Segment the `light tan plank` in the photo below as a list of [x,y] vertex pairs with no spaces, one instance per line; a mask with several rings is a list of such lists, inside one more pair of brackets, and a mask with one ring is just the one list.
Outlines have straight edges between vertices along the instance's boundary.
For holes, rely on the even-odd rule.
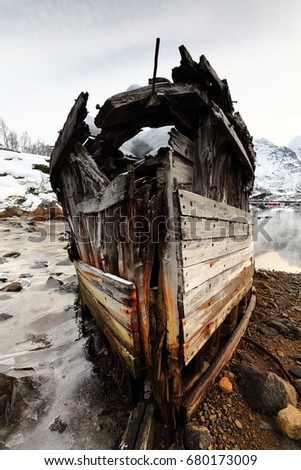
[[208,260],[214,259],[220,256],[236,252],[244,249],[252,245],[252,236],[243,236],[241,237],[230,237],[211,240],[212,239],[207,239],[200,241],[195,240],[189,241],[181,242],[181,258],[183,263],[183,267],[190,266]]
[[219,274],[184,294],[180,294],[179,302],[182,304],[183,313],[185,317],[195,313],[204,303],[209,302],[210,298],[227,287],[237,276],[240,276],[243,271],[250,272],[249,277],[252,277],[254,270],[254,264],[250,264],[249,258],[245,263],[239,264]]
[[218,300],[207,308],[202,314],[201,318],[197,318],[192,315],[188,318],[193,319],[193,322],[186,323],[183,327],[184,331],[184,338],[185,342],[184,347],[184,355],[185,365],[187,365],[194,356],[199,351],[214,332],[221,324],[235,305],[237,305],[240,301],[252,287],[253,280],[251,279],[246,283],[242,287],[240,283],[235,290],[230,290],[224,295],[218,296]]
[[91,298],[83,287],[81,290],[81,294],[85,303],[86,303],[101,330],[108,340],[112,350],[116,352],[125,366],[130,372],[134,378],[139,378],[141,374],[141,359],[139,355],[137,357],[130,353],[112,332],[111,330],[101,318],[98,313],[98,309],[94,302],[91,302]]
[[245,263],[245,261],[249,260],[249,264],[252,264],[253,251],[252,247],[248,247],[241,251],[222,256],[213,260],[209,260],[195,265],[183,268],[184,292],[187,292],[219,274],[220,274],[237,265]]
[[93,309],[93,315],[97,323],[101,323],[101,325],[106,325],[107,329],[109,329],[111,333],[121,345],[127,349],[133,356],[138,356],[140,353],[140,347],[139,332],[131,332],[115,319],[102,304],[100,304],[95,296],[95,289],[93,289],[93,286],[80,276],[80,288],[82,293],[83,291],[87,300],[89,309]]

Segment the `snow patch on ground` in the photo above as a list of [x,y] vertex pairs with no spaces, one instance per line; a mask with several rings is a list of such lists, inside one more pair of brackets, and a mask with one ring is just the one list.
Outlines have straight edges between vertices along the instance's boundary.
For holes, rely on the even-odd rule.
[[29,154],[0,149],[0,212],[9,207],[18,206],[23,210],[34,210],[42,203],[50,203],[56,200],[56,196],[52,190],[49,179],[49,175],[34,167],[38,165],[49,166],[49,158],[39,155]]

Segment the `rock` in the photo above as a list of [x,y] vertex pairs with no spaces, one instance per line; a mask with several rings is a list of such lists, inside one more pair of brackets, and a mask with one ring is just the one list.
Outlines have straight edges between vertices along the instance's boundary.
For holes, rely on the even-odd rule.
[[78,282],[68,282],[66,283],[62,283],[61,287],[60,285],[60,290],[63,291],[70,293],[73,293],[77,291]]
[[263,420],[260,420],[260,425],[259,423],[260,429],[264,430],[271,431],[273,430],[272,426],[267,422]]
[[10,284],[1,289],[0,289],[1,291],[10,292],[17,292],[21,290],[23,288],[21,283],[17,281],[15,282],[13,282]]
[[3,321],[8,320],[8,319],[13,317],[12,315],[5,313],[1,313],[0,316],[0,321]]
[[269,327],[271,327],[278,331],[281,334],[285,336],[289,334],[291,329],[280,321],[274,320],[270,322],[269,323]]
[[242,423],[241,423],[237,418],[234,422],[237,428],[242,429],[243,427]]
[[295,381],[295,382],[299,390],[301,391],[301,378],[296,380]]
[[4,283],[8,281],[8,278],[4,277],[1,277],[0,280],[0,282]]
[[9,436],[5,443],[5,446],[10,449],[15,447],[23,443],[24,441],[23,435],[20,431],[16,433]]
[[294,306],[293,309],[299,312],[301,312],[301,307],[299,306]]
[[29,278],[33,277],[33,275],[29,273],[23,273],[25,274],[20,274],[19,277],[20,279],[25,278]]
[[301,355],[299,354],[296,354],[289,356],[293,359],[298,360],[296,361],[301,361]]
[[48,262],[46,261],[35,261],[35,263],[29,267],[31,268],[29,269],[45,269],[43,268],[48,267]]
[[201,426],[197,426],[193,424],[189,423],[185,426],[184,439],[184,444],[186,449],[193,450],[207,450],[212,442],[212,437],[207,427]]
[[280,410],[276,418],[276,422],[281,431],[288,437],[293,440],[301,440],[301,412],[295,407],[289,404],[286,408]]
[[284,358],[285,356],[285,355],[282,350],[277,350],[277,355],[280,357]]
[[290,370],[290,372],[294,374],[297,378],[301,378],[301,366],[299,365],[295,365],[291,366],[289,370]]
[[252,356],[247,353],[239,351],[237,354],[241,361],[245,361],[251,363],[255,362],[254,361],[252,357]]
[[272,372],[260,371],[254,367],[237,364],[238,374],[238,383],[245,398],[251,408],[265,412],[273,415],[290,404],[297,406],[297,394],[295,388],[276,374]]
[[279,332],[274,328],[266,326],[261,326],[256,330],[262,334],[266,336],[275,336],[279,334]]
[[12,297],[6,294],[2,294],[4,295],[0,295],[0,301],[4,301],[12,298]]
[[60,433],[63,433],[67,426],[67,424],[62,421],[60,416],[59,415],[49,427],[50,430],[52,431],[56,431]]
[[227,393],[231,393],[233,390],[233,386],[231,382],[228,377],[222,377],[219,382],[218,384],[220,389],[224,392]]
[[65,258],[67,259],[60,261],[56,263],[56,266],[67,266],[72,265],[72,263],[69,258]]
[[31,283],[28,279],[21,279],[21,284],[24,289],[24,287],[28,287],[32,284]]
[[47,279],[46,285],[48,286],[46,287],[53,288],[60,288],[60,287],[62,283],[62,281],[58,280],[51,276]]
[[18,252],[13,251],[8,253],[7,253],[2,256],[5,258],[15,258],[20,256],[20,253]]
[[1,257],[0,258],[0,265],[8,262],[7,261],[5,258]]

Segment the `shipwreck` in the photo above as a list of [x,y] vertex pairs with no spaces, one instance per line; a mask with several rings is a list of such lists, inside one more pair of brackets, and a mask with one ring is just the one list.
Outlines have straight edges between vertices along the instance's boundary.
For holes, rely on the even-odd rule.
[[255,156],[251,136],[240,114],[235,112],[227,81],[221,80],[206,58],[202,55],[198,63],[193,60],[184,46],[180,46],[181,63],[172,70],[172,81],[156,77],[156,60],[154,75],[147,86],[131,89],[111,97],[97,111],[94,130],[87,122],[87,93],[82,92],[76,100],[58,137],[51,156],[50,169],[51,182],[68,220],[71,234],[70,253],[77,273],[82,304],[90,311],[112,350],[119,356],[135,387],[148,380],[151,385],[153,401],[164,423],[190,418],[206,395],[220,371],[229,360],[247,327],[256,299],[253,283],[254,266],[252,236],[252,216],[249,210],[249,200],[254,180]]

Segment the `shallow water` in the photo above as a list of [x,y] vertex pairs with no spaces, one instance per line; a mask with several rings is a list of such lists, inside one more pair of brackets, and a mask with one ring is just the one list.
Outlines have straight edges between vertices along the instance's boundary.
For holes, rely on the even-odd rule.
[[257,268],[260,268],[290,272],[301,272],[301,212],[289,208],[287,209],[280,209],[258,210],[254,211],[254,244],[255,264]]

